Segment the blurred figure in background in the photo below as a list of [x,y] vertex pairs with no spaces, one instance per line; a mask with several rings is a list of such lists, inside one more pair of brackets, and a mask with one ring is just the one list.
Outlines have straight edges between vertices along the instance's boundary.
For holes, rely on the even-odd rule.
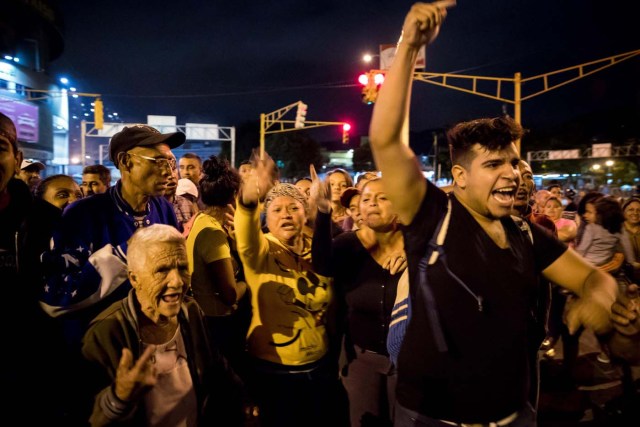
[[185,178],[190,180],[197,186],[201,178],[202,174],[202,161],[200,157],[194,153],[186,153],[179,159],[179,166],[180,178]]
[[[624,225],[624,231],[633,249],[636,261],[640,261],[640,198],[633,197],[624,202],[622,207],[625,220]],[[631,279],[638,281],[640,281],[640,270],[636,268],[634,271],[634,275]]]
[[561,200],[555,196],[547,198],[544,208],[545,215],[555,222],[557,233],[557,237],[562,241],[570,245],[572,244],[577,234],[577,226],[574,220],[563,218],[564,207]]
[[85,197],[95,194],[105,193],[111,185],[111,172],[106,166],[98,164],[99,165],[92,165],[86,166],[83,170],[81,188]]
[[30,190],[33,191],[41,179],[41,172],[45,169],[45,165],[38,161],[30,159],[26,159],[21,162],[20,169],[17,174],[18,178],[27,184]]
[[340,203],[340,197],[345,188],[353,186],[353,180],[348,172],[340,168],[336,168],[326,173],[325,182],[330,197],[331,207],[331,217],[333,225],[333,234],[336,235],[341,233],[343,229],[343,222],[348,216],[346,212],[346,208]]

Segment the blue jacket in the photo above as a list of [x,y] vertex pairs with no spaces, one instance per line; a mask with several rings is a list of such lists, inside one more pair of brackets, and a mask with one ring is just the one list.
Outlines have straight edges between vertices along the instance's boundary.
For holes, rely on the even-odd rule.
[[42,262],[46,281],[41,297],[41,306],[52,318],[73,313],[87,322],[113,302],[124,297],[131,287],[127,278],[126,257],[128,240],[137,229],[158,223],[171,225],[179,228],[172,205],[162,197],[150,197],[144,217],[136,217],[132,209],[121,195],[121,181],[103,194],[99,194],[77,201],[65,209],[59,226],[53,233],[53,248],[42,256]]

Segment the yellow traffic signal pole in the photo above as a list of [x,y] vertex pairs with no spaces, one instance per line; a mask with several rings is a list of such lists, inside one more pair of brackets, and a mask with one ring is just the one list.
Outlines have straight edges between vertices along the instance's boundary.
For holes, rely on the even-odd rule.
[[[610,67],[640,54],[640,49],[582,64],[523,79],[520,72],[515,73],[513,78],[505,78],[443,73],[419,72],[414,73],[414,79],[423,82],[464,92],[496,100],[514,105],[514,120],[521,125],[522,102],[570,83]],[[523,95],[522,88],[525,83],[542,85],[542,89]],[[513,84],[513,99],[502,96],[503,84]],[[479,90],[478,83],[490,82],[496,85],[494,90]],[[468,86],[455,85],[457,79],[465,82]],[[550,79],[559,75],[557,82],[551,84]],[[521,148],[520,139],[516,143],[519,154]],[[375,73],[386,73],[382,70],[370,70]],[[578,73],[562,78],[561,74]],[[470,88],[468,82],[472,82]]]
[[[296,120],[282,120],[281,118],[288,112],[297,106],[301,101],[298,102],[288,105],[270,113],[260,113],[260,158],[263,159],[265,150],[265,134],[271,134],[280,133],[327,126],[342,126],[348,124],[345,122],[311,121],[305,121],[303,128],[295,128]],[[278,125],[276,129],[272,130],[268,130],[274,125]]]

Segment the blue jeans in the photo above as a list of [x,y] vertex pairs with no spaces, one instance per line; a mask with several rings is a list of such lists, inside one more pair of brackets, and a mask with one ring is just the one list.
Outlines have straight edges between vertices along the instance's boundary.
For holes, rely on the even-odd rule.
[[[440,420],[428,417],[403,407],[396,401],[394,427],[452,427],[452,423],[447,423]],[[527,403],[525,407],[518,414],[517,418],[512,422],[508,424],[508,427],[537,427],[535,410]],[[495,425],[488,423],[483,425],[487,427],[494,427]],[[461,426],[466,425],[461,423],[454,425]]]

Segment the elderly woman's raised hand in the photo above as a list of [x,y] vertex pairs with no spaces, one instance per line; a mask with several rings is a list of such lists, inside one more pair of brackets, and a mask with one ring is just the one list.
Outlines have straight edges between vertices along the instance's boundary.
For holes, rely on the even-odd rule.
[[318,176],[315,169],[314,164],[310,164],[310,175],[312,182],[310,189],[309,203],[312,208],[315,206],[319,210],[324,213],[329,213],[330,209],[330,201],[328,197],[327,189],[326,185]]
[[136,401],[147,390],[155,385],[157,381],[157,374],[152,359],[155,352],[155,345],[148,346],[138,360],[134,361],[132,352],[127,348],[123,348],[122,356],[116,372],[115,387],[114,391],[117,397],[124,402],[129,402]]

